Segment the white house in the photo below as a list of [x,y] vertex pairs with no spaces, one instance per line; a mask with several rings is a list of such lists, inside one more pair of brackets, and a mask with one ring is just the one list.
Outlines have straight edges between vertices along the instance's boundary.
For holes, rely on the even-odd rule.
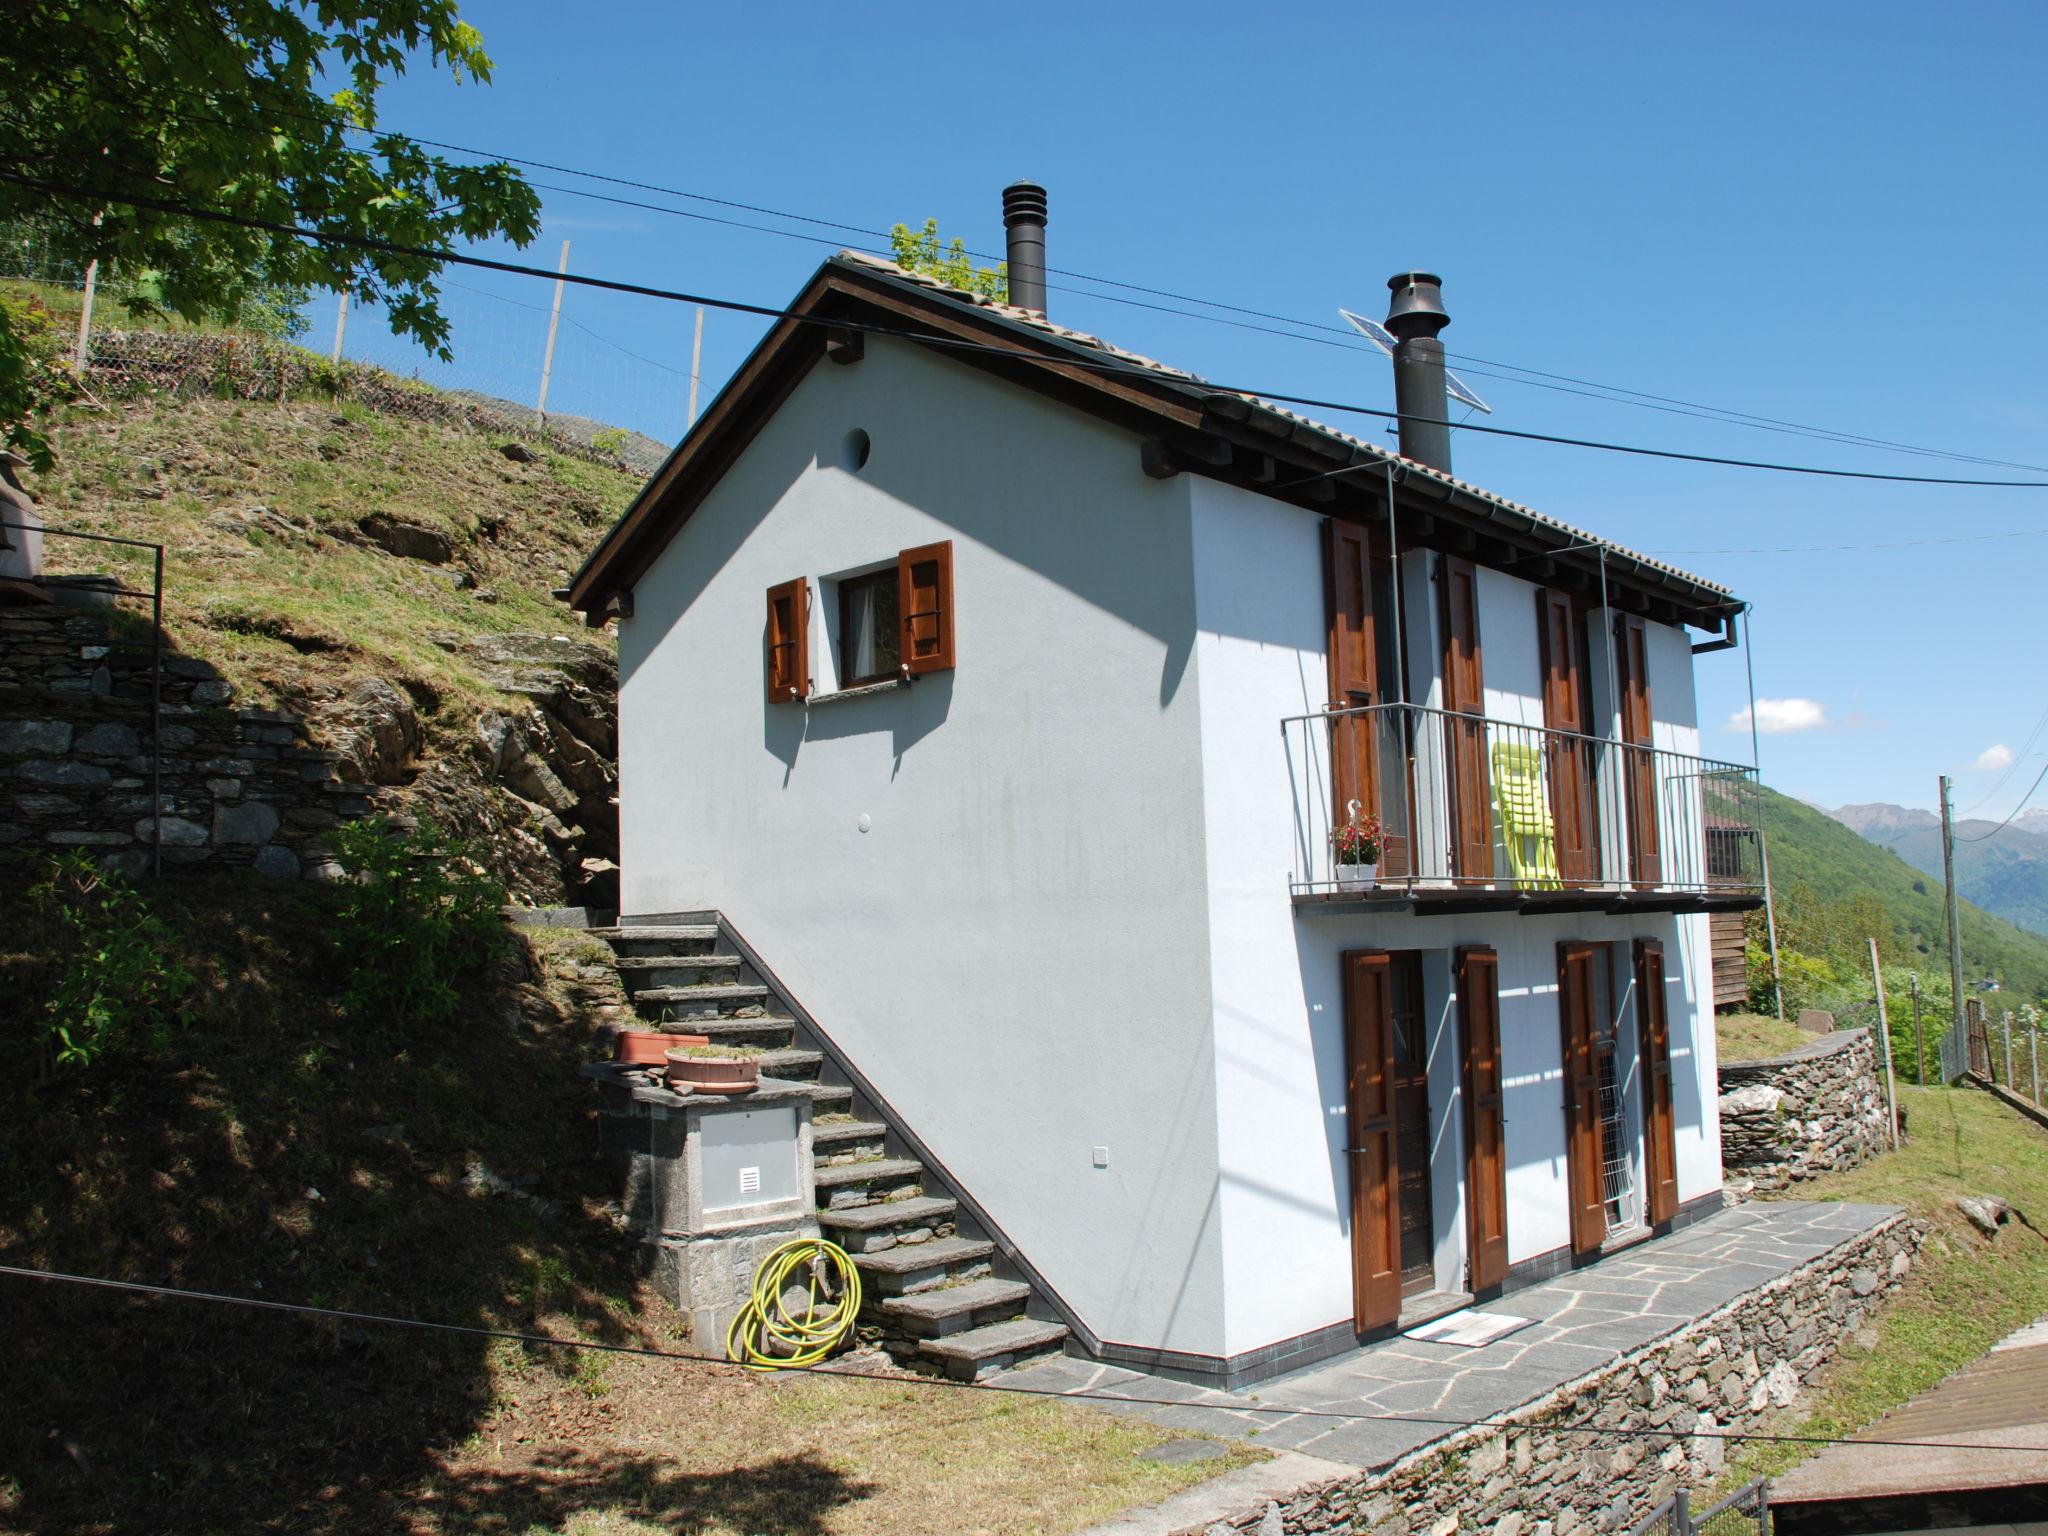
[[[1451,477],[1435,278],[1393,280],[1400,455],[1051,323],[1043,316],[1042,191],[1010,191],[1012,305],[990,302],[858,254],[828,259],[579,573],[570,600],[594,622],[619,618],[623,922],[720,912],[991,1226],[1077,1349],[1228,1383],[1317,1359],[1432,1311],[1545,1277],[1721,1202],[1707,912],[1761,902],[1751,769],[1699,757],[1693,655],[1733,645],[1741,603],[1726,590]],[[1332,860],[1331,828],[1376,816],[1384,835],[1370,888]]]

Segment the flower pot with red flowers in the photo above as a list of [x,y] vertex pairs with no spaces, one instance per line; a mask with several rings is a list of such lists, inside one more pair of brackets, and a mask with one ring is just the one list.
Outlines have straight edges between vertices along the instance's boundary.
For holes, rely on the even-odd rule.
[[709,1045],[709,1036],[643,1029],[622,1029],[615,1039],[615,1062],[629,1066],[665,1066],[666,1051],[682,1047]]
[[725,1046],[703,1044],[684,1046],[666,1051],[666,1072],[668,1085],[674,1092],[737,1095],[754,1091],[759,1082],[762,1053],[758,1047]]
[[1385,842],[1382,826],[1377,816],[1360,814],[1360,802],[1350,801],[1348,820],[1331,834],[1336,883],[1340,891],[1370,890],[1375,884]]

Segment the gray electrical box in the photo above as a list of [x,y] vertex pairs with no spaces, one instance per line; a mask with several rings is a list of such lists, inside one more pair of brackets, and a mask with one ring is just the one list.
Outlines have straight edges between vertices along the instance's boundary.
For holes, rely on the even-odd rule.
[[736,1109],[703,1113],[700,1122],[702,1208],[706,1214],[790,1200],[798,1195],[798,1125],[795,1107],[775,1106],[755,1109]]

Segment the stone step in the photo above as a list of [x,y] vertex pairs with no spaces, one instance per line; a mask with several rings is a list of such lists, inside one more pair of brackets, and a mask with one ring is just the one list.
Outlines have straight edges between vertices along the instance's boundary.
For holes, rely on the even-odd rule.
[[705,984],[729,984],[754,980],[740,974],[742,963],[739,957],[708,954],[691,956],[664,953],[652,955],[623,956],[616,959],[615,964],[624,985],[630,993],[665,988],[687,987]]
[[768,1049],[762,1056],[761,1070],[764,1075],[787,1080],[802,1081],[815,1081],[824,1059],[821,1051],[798,1048]]
[[715,1044],[728,1045],[759,1045],[771,1050],[791,1048],[794,1035],[795,1020],[771,1015],[757,1017],[707,1018],[693,1021],[688,1032],[703,1034]]
[[853,1102],[853,1089],[848,1085],[819,1083],[810,1087],[814,1108],[814,1114],[851,1112]]
[[731,983],[645,988],[634,994],[633,1002],[645,1014],[650,1007],[662,1010],[670,1021],[699,1018],[764,1016],[770,999],[768,989],[763,985]]
[[854,1261],[870,1293],[883,1296],[913,1294],[958,1279],[978,1279],[987,1274],[995,1246],[991,1241],[954,1237],[898,1245],[881,1252],[856,1254]]
[[821,1168],[836,1160],[842,1162],[859,1157],[884,1155],[886,1151],[887,1126],[879,1121],[858,1120],[846,1123],[814,1123],[813,1134],[814,1154]]
[[908,1295],[885,1297],[879,1303],[880,1313],[912,1334],[925,1338],[937,1338],[964,1332],[1017,1313],[1032,1296],[1028,1283],[990,1277]]
[[977,1380],[1034,1357],[1054,1351],[1063,1343],[1070,1330],[1063,1324],[1028,1318],[1016,1318],[987,1324],[942,1337],[920,1340],[919,1352],[940,1364],[947,1375],[959,1380]]
[[913,1160],[883,1157],[816,1167],[816,1203],[823,1209],[840,1210],[902,1201],[922,1193],[923,1165]]
[[946,1197],[918,1196],[903,1200],[882,1202],[841,1209],[820,1209],[817,1220],[850,1253],[875,1253],[900,1245],[912,1246],[936,1237],[950,1236],[958,1202]]
[[587,930],[595,937],[607,942],[620,955],[662,952],[708,954],[717,941],[718,931],[715,925],[680,925],[682,926],[603,927]]

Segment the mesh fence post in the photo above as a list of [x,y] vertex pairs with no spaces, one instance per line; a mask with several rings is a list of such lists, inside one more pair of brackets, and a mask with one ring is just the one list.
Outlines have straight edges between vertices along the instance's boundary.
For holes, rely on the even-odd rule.
[[75,370],[82,378],[89,366],[91,325],[95,299],[98,262],[96,258],[87,264],[84,276],[81,308],[74,357]]

